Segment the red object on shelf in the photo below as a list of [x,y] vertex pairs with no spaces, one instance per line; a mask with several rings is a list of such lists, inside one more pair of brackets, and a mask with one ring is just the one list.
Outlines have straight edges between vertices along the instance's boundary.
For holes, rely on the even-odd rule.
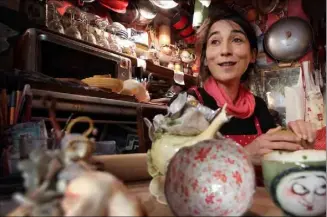
[[178,16],[180,15],[176,16],[173,19],[173,27],[178,30],[181,30],[185,28],[188,24],[188,18],[184,16]]
[[184,39],[186,43],[190,44],[194,44],[196,40],[196,38],[195,34],[192,35]]
[[57,8],[58,13],[62,16],[64,15],[66,11],[69,7],[73,6],[70,2],[66,1],[63,1],[61,2],[62,6]]
[[181,35],[179,36],[185,37],[190,36],[193,32],[194,34],[194,30],[192,26],[193,25],[190,25],[185,28],[186,29],[181,30],[179,34]]
[[126,9],[128,6],[128,0],[98,0],[101,5],[115,12],[120,13],[126,13]]

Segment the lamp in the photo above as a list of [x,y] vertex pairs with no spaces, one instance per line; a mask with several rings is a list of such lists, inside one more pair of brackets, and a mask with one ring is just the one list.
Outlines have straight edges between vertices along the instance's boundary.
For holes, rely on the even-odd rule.
[[207,18],[208,14],[208,8],[211,3],[211,0],[195,0],[195,2],[193,18],[192,26],[196,29],[200,27],[204,20]]
[[159,28],[159,42],[160,46],[169,45],[171,43],[170,34],[170,27],[167,25],[161,25]]

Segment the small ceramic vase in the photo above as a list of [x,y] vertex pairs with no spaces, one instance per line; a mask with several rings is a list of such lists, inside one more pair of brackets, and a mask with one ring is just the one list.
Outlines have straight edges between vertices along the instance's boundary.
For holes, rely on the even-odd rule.
[[284,212],[285,216],[325,216],[326,210],[326,150],[312,150],[306,149],[293,152],[274,151],[264,156],[262,164],[265,186],[276,205]]
[[213,139],[200,142],[193,146],[181,148],[173,157],[169,164],[165,182],[165,194],[168,204],[175,216],[241,216],[246,213],[251,206],[255,189],[255,177],[253,167],[245,151],[245,149],[230,139]]

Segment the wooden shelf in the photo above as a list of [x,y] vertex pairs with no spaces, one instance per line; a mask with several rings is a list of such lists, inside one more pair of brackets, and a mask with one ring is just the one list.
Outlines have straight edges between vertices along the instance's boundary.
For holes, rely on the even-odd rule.
[[[48,38],[54,35],[57,37],[52,37],[52,40],[57,39],[64,38],[69,39],[71,43],[73,43],[77,46],[85,48],[90,47],[96,48],[95,51],[102,52],[100,53],[105,52],[113,54],[130,59],[131,63],[134,67],[137,66],[137,58],[134,57],[127,54],[121,53],[120,52],[109,49],[104,48],[81,40],[74,39],[65,35],[51,31],[47,29],[36,29],[36,30],[39,34],[43,33],[47,33]],[[166,79],[173,80],[174,75],[174,71],[165,67],[161,66],[155,65],[152,61],[146,60],[146,71],[150,73],[152,73],[158,76]],[[189,88],[190,87],[196,85],[196,78],[192,76],[188,75],[184,75],[184,77],[185,87]]]
[[[25,15],[4,7],[0,7],[0,14],[6,14],[0,21],[8,25],[12,28],[19,31],[25,31],[29,27],[35,28],[35,27],[40,29],[36,29],[37,32],[46,33],[53,35],[70,39],[76,42],[82,46],[86,45],[94,47],[103,51],[118,55],[130,59],[133,66],[137,66],[137,58],[132,56],[115,51],[110,49],[106,49],[96,45],[85,42],[85,41],[73,39],[65,35],[54,32],[37,25],[32,25],[26,20],[28,20]],[[147,63],[147,71],[156,75],[168,79],[173,80],[174,72],[166,67],[159,66],[154,64],[150,61],[146,61]],[[184,75],[185,87],[190,87],[196,84],[196,78],[192,76],[188,75]],[[16,22],[12,22],[12,20],[16,20]],[[10,19],[7,18],[10,17]]]
[[[174,75],[174,71],[165,67],[160,66],[156,65],[150,61],[146,61],[147,63],[147,71],[154,74],[164,78],[173,80]],[[188,88],[197,84],[196,83],[197,78],[189,75],[185,75],[184,73],[184,78],[185,86]]]
[[[148,72],[167,79],[173,80],[174,75],[174,71],[165,67],[156,65],[152,61],[146,60],[146,71]],[[106,49],[95,45],[96,47],[110,52],[114,54],[122,56],[130,59],[133,66],[136,66],[137,64],[137,58],[134,57],[126,54],[115,51],[110,49]],[[197,81],[196,83],[197,78],[189,75],[185,75],[184,73],[184,78],[185,86],[188,88],[192,86],[196,85]]]
[[[152,61],[146,60],[146,71],[148,72],[167,79],[173,80],[174,75],[174,71],[165,67],[156,65]],[[126,54],[120,53],[116,51],[99,47],[100,48],[115,54],[117,55],[121,55],[122,56],[130,59],[133,66],[136,66],[137,64],[137,58],[134,57]],[[197,78],[189,75],[185,75],[184,73],[184,78],[185,86],[188,88],[192,86],[196,85],[197,81],[196,83]]]

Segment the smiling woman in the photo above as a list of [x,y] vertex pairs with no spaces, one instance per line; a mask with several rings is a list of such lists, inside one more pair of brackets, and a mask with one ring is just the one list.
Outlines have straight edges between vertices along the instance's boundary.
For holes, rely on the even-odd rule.
[[[203,82],[211,75],[217,80],[221,82],[232,81],[246,81],[248,78],[249,72],[253,69],[255,60],[257,53],[257,41],[255,33],[251,25],[234,12],[235,13],[224,15],[219,15],[207,21],[202,28],[199,33],[205,32],[199,42],[202,43],[202,51],[201,60],[201,78]],[[229,74],[230,71],[237,72],[237,74]],[[218,20],[215,23],[214,20]]]
[[[228,83],[235,82],[236,84],[240,81],[243,74],[248,67],[249,63],[254,63],[255,59],[255,53],[256,49],[251,50],[250,44],[245,32],[241,28],[240,26],[232,21],[228,20],[224,20],[214,23],[209,31],[208,42],[206,48],[206,57],[205,61],[210,71],[212,76],[217,80],[223,83]],[[225,31],[219,31],[223,29]]]
[[[211,4],[209,8],[209,16],[198,30],[198,44],[201,48],[200,69],[200,75],[201,87],[194,87],[187,92],[197,98],[199,102],[214,110],[220,108],[227,102],[227,112],[234,117],[220,129],[220,133],[226,137],[232,139],[246,148],[254,164],[255,163],[260,163],[261,157],[275,149],[284,149],[294,151],[302,148],[298,143],[301,138],[314,138],[315,132],[310,124],[300,121],[295,122],[303,129],[303,133],[273,133],[281,129],[277,128],[264,100],[254,95],[244,86],[244,82],[248,80],[250,71],[253,70],[257,53],[257,40],[255,32],[249,22],[235,11],[226,7],[217,6],[216,4]],[[291,127],[290,131],[295,131]],[[263,183],[258,180],[259,184]]]

